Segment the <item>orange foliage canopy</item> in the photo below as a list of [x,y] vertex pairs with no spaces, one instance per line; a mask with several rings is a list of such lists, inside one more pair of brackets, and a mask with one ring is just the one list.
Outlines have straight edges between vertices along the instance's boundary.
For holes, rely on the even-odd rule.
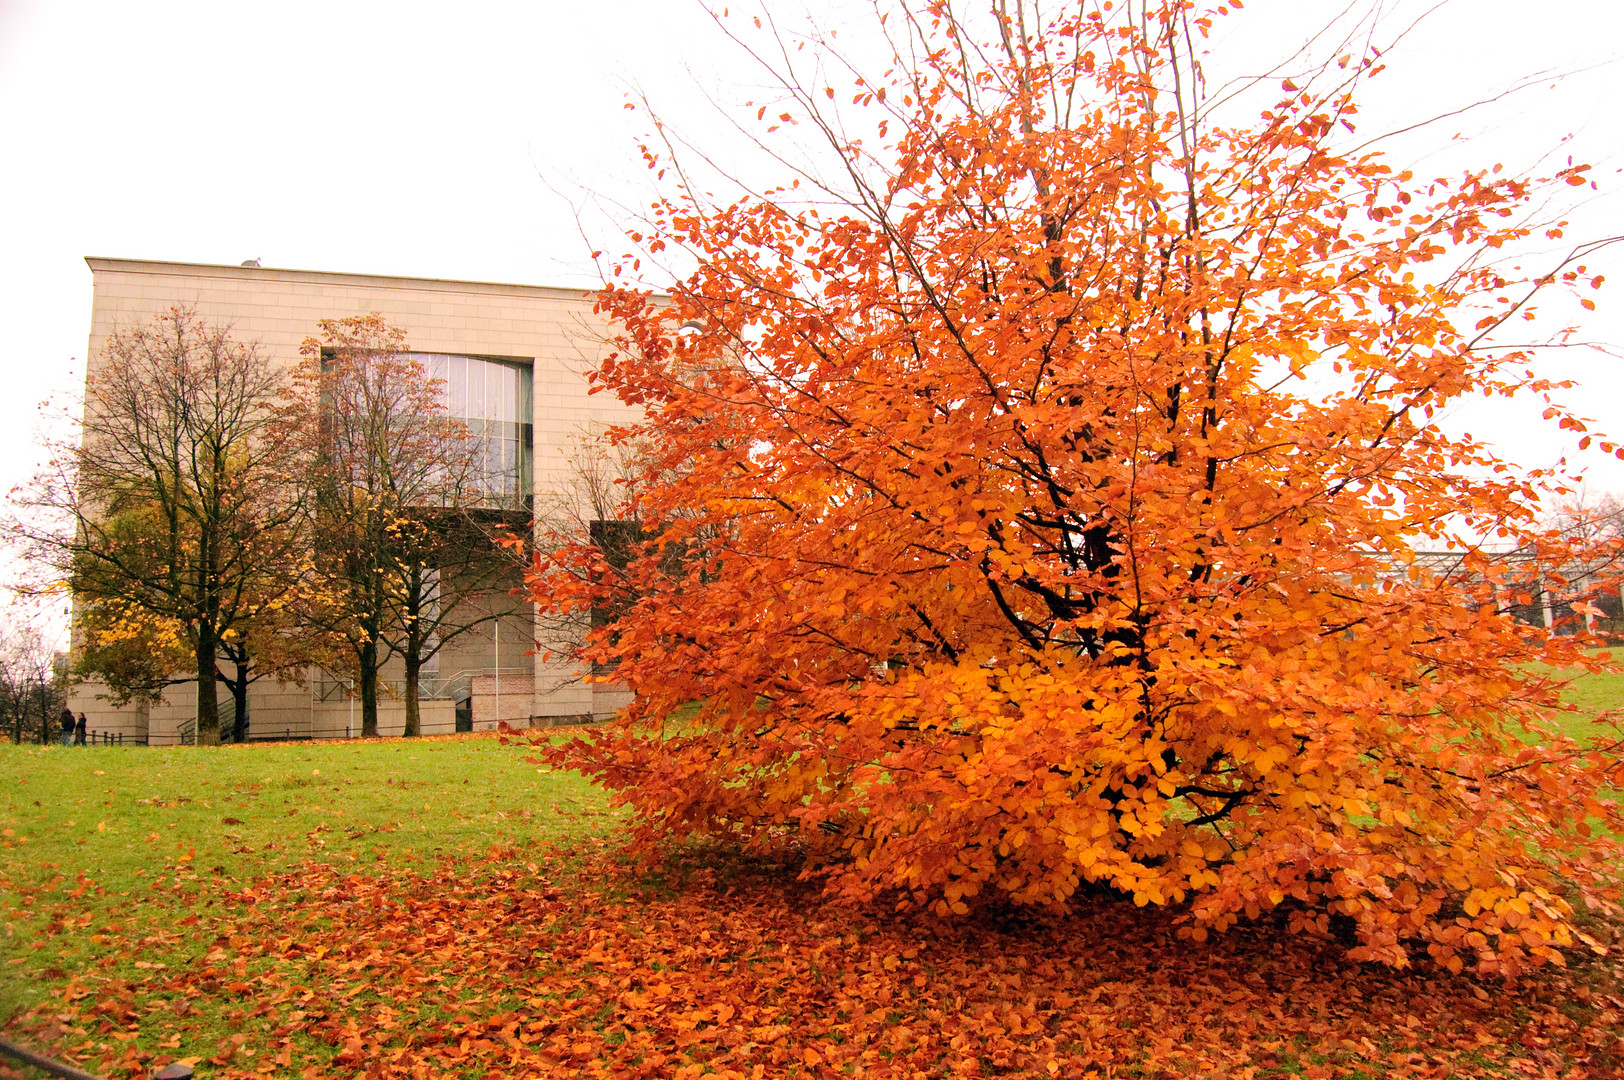
[[[1418,943],[1449,968],[1512,972],[1576,942],[1572,906],[1615,896],[1620,814],[1607,792],[1621,779],[1616,752],[1578,747],[1546,726],[1556,689],[1528,663],[1585,664],[1577,642],[1514,623],[1509,605],[1530,600],[1479,537],[1551,572],[1576,556],[1533,527],[1533,489],[1472,438],[1448,435],[1433,418],[1464,393],[1537,394],[1551,389],[1493,335],[1539,289],[1582,272],[1572,261],[1521,280],[1481,256],[1530,235],[1533,199],[1550,184],[1586,183],[1582,166],[1540,182],[1483,172],[1427,181],[1392,170],[1376,152],[1343,152],[1358,57],[1332,64],[1242,129],[1206,127],[1188,48],[1208,25],[1183,3],[1161,3],[1143,25],[1100,14],[1007,15],[981,36],[939,4],[887,23],[914,44],[885,80],[860,81],[850,120],[821,111],[835,94],[787,76],[780,124],[823,133],[847,169],[819,192],[789,187],[718,206],[684,188],[656,207],[645,250],[687,249],[697,267],[666,296],[611,287],[600,302],[622,331],[597,383],[647,414],[617,438],[647,446],[650,484],[630,508],[651,538],[626,566],[582,542],[537,563],[529,590],[544,607],[621,613],[575,653],[608,664],[638,695],[614,728],[559,752],[640,812],[643,839],[717,833],[757,847],[793,836],[841,894],[963,913],[987,899],[1060,906],[1085,883],[1103,883],[1142,904],[1184,904],[1192,937],[1283,907],[1293,928],[1324,931],[1338,914],[1357,927],[1354,957],[1404,965]],[[1451,547],[1461,554],[1446,573],[1413,553]],[[845,134],[866,122],[882,138],[861,146]]]

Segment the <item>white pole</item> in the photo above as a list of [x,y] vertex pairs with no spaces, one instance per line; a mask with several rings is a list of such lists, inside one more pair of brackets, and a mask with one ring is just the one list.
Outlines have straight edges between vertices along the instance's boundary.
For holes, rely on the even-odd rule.
[[495,695],[493,712],[496,720],[500,724],[500,621],[498,616],[493,626],[495,655],[494,660],[494,691]]

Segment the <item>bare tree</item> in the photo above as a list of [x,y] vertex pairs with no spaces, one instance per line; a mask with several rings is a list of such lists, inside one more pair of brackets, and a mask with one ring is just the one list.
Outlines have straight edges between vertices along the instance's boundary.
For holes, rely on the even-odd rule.
[[279,604],[297,580],[290,568],[306,542],[298,533],[300,495],[288,426],[277,421],[284,402],[285,379],[255,347],[235,341],[227,328],[209,325],[190,310],[176,307],[147,326],[113,333],[87,379],[82,439],[77,446],[57,446],[52,465],[21,495],[24,508],[44,512],[14,522],[13,530],[58,580],[68,580],[78,601],[170,625],[183,637],[195,671],[198,743],[219,743],[218,658],[231,631]]
[[39,628],[24,621],[8,618],[0,623],[0,712],[1,719],[14,745],[36,737],[42,745],[54,741],[57,712],[62,706],[65,686],[64,673],[56,662],[57,654]]

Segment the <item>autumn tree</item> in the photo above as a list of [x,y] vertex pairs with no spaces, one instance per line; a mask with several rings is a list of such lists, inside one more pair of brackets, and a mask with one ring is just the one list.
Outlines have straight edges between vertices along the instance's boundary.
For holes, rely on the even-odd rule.
[[232,696],[234,719],[230,732],[231,742],[247,742],[251,731],[251,687],[268,680],[303,687],[310,667],[331,667],[339,654],[337,641],[321,627],[320,620],[307,621],[306,614],[321,607],[307,601],[314,588],[311,552],[303,551],[297,561],[293,587],[285,590],[281,581],[266,581],[264,587],[280,591],[276,603],[254,606],[251,617],[239,621],[222,638],[219,644],[220,657],[230,664],[220,669],[219,680]]
[[524,523],[509,512],[481,506],[481,494],[477,488],[464,492],[470,505],[448,505],[413,513],[394,534],[394,571],[399,582],[395,614],[383,626],[383,637],[404,667],[405,737],[420,735],[420,686],[424,666],[448,644],[510,612],[514,604],[506,596],[518,579],[515,549],[503,541],[522,534]]
[[602,601],[587,608],[538,608],[534,632],[538,649],[558,654],[571,653],[585,646],[589,632],[612,623],[632,600],[635,585],[628,570],[646,538],[637,498],[643,485],[659,480],[650,473],[646,452],[634,441],[611,442],[602,428],[579,430],[565,454],[563,477],[538,499],[529,545],[510,543],[521,557],[533,551],[540,559],[551,561],[558,553],[590,547],[597,557],[586,563],[572,563],[567,557],[553,564],[561,571],[568,565],[584,586],[595,584],[602,593]]
[[[1088,886],[1183,910],[1195,938],[1276,909],[1293,929],[1325,931],[1337,916],[1358,934],[1353,956],[1400,965],[1420,946],[1448,967],[1513,972],[1581,939],[1574,908],[1617,901],[1620,758],[1561,736],[1550,666],[1591,664],[1579,642],[1514,623],[1495,599],[1504,570],[1489,547],[1521,547],[1558,569],[1573,552],[1535,520],[1537,478],[1513,475],[1482,442],[1440,428],[1439,414],[1465,393],[1548,394],[1527,350],[1497,344],[1539,290],[1584,284],[1584,247],[1524,271],[1488,256],[1561,237],[1562,222],[1540,217],[1552,190],[1589,183],[1584,165],[1534,180],[1489,168],[1433,179],[1395,168],[1355,132],[1355,92],[1373,65],[1363,43],[1280,88],[1255,120],[1219,126],[1196,59],[1214,17],[1178,0],[1053,10],[999,0],[981,21],[940,3],[887,5],[881,26],[893,63],[877,77],[849,57],[768,35],[755,53],[778,86],[756,117],[762,145],[807,132],[829,152],[823,172],[786,150],[782,185],[715,199],[662,144],[645,152],[668,186],[619,271],[691,259],[664,297],[628,284],[605,289],[599,304],[620,332],[595,381],[647,416],[615,437],[644,440],[666,481],[639,494],[648,540],[620,582],[591,543],[567,547],[537,565],[529,591],[554,612],[625,604],[574,656],[609,665],[638,695],[615,726],[553,755],[584,769],[640,815],[642,842],[703,833],[757,847],[793,842],[841,894],[963,913],[986,901],[1059,906]],[[1417,549],[1459,550],[1449,572],[1416,562]],[[1555,402],[1547,415],[1582,430]]]
[[[267,679],[303,685],[307,666],[331,660],[331,640],[301,620],[302,606],[295,601],[304,588],[298,559],[290,552],[275,576],[245,587],[275,589],[278,602],[263,604],[246,597],[243,614],[223,632],[217,646],[216,680],[231,696],[231,715],[222,718],[220,742],[248,742],[251,726],[251,687]],[[175,622],[120,600],[93,601],[81,595],[74,609],[74,676],[99,682],[107,699],[121,708],[137,700],[153,701],[169,687],[193,681],[186,669],[192,659],[184,630]]]
[[441,387],[407,346],[404,332],[374,314],[321,322],[319,335],[305,340],[299,372],[302,412],[294,423],[305,435],[311,488],[310,519],[315,543],[320,614],[315,619],[342,637],[357,675],[364,736],[376,736],[380,672],[392,651],[401,657],[405,671],[406,735],[419,734],[419,686],[423,666],[445,643],[493,617],[465,601],[484,592],[510,564],[473,519],[491,508],[482,484],[484,446],[461,420],[447,415]]
[[182,637],[196,688],[198,742],[209,746],[219,742],[218,661],[223,643],[239,627],[278,603],[297,580],[290,568],[304,542],[298,531],[300,492],[287,425],[279,422],[286,379],[259,350],[184,309],[171,309],[148,326],[119,330],[109,338],[87,376],[82,438],[76,445],[56,447],[51,465],[18,500],[33,516],[15,517],[9,529],[58,580],[68,582],[79,605],[93,608],[98,635],[110,631],[105,618],[127,613],[132,624],[108,640],[136,640],[154,628]]
[[186,669],[195,661],[183,629],[172,620],[155,616],[132,604],[115,600],[92,601],[80,596],[73,610],[74,626],[73,673],[76,678],[97,680],[104,686],[107,698],[118,707],[140,698],[153,699],[170,686],[192,681]]
[[1624,600],[1619,593],[1619,581],[1624,575],[1624,504],[1616,494],[1587,492],[1581,489],[1557,501],[1544,515],[1543,524],[1567,537],[1576,554],[1567,565],[1558,568],[1550,611],[1561,632],[1576,632],[1581,625],[1612,641],[1624,630]]

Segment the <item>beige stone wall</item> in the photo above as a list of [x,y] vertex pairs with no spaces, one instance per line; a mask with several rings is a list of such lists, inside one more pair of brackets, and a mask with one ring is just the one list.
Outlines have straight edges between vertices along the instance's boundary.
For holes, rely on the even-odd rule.
[[514,673],[510,668],[505,667],[500,675],[481,675],[472,679],[472,716],[474,731],[495,730],[500,721],[515,727],[526,727],[536,713],[529,706],[535,694],[534,675]]
[[[360,738],[360,708],[358,698],[353,704],[347,700],[335,700],[314,703],[308,723],[309,737],[317,739]],[[453,701],[420,701],[419,718],[421,735],[452,734],[455,730],[455,707]],[[379,735],[385,737],[396,737],[403,734],[405,722],[405,707],[403,702],[384,699],[379,702]],[[266,737],[276,737],[273,731]]]
[[[534,476],[538,507],[568,496],[571,446],[580,434],[630,419],[629,411],[609,395],[588,395],[585,374],[604,352],[605,325],[593,313],[590,293],[546,287],[244,267],[90,258],[94,291],[88,367],[93,371],[106,339],[114,330],[140,327],[174,306],[188,307],[209,323],[230,325],[237,340],[257,344],[275,363],[297,363],[301,341],[316,334],[319,320],[376,312],[404,330],[411,350],[527,361],[533,368]],[[534,621],[524,609],[503,620],[501,669],[530,668],[523,707],[515,698],[512,717],[504,681],[503,718],[514,722],[532,717],[573,716],[604,710],[608,691],[582,683],[574,669],[526,657]],[[304,734],[321,736],[342,730],[348,702],[318,702],[307,688],[267,687],[255,691],[253,734],[296,729],[301,716]],[[71,695],[71,708],[84,710],[93,728],[148,734],[156,741],[185,723],[193,713],[191,686],[176,687],[142,717],[135,708],[115,709],[88,684]],[[441,657],[441,673],[490,667],[494,656],[490,635],[476,631]],[[433,704],[434,725],[451,729],[450,704],[425,703],[424,728],[429,731],[429,704]],[[222,709],[227,712],[230,698],[222,689]]]

